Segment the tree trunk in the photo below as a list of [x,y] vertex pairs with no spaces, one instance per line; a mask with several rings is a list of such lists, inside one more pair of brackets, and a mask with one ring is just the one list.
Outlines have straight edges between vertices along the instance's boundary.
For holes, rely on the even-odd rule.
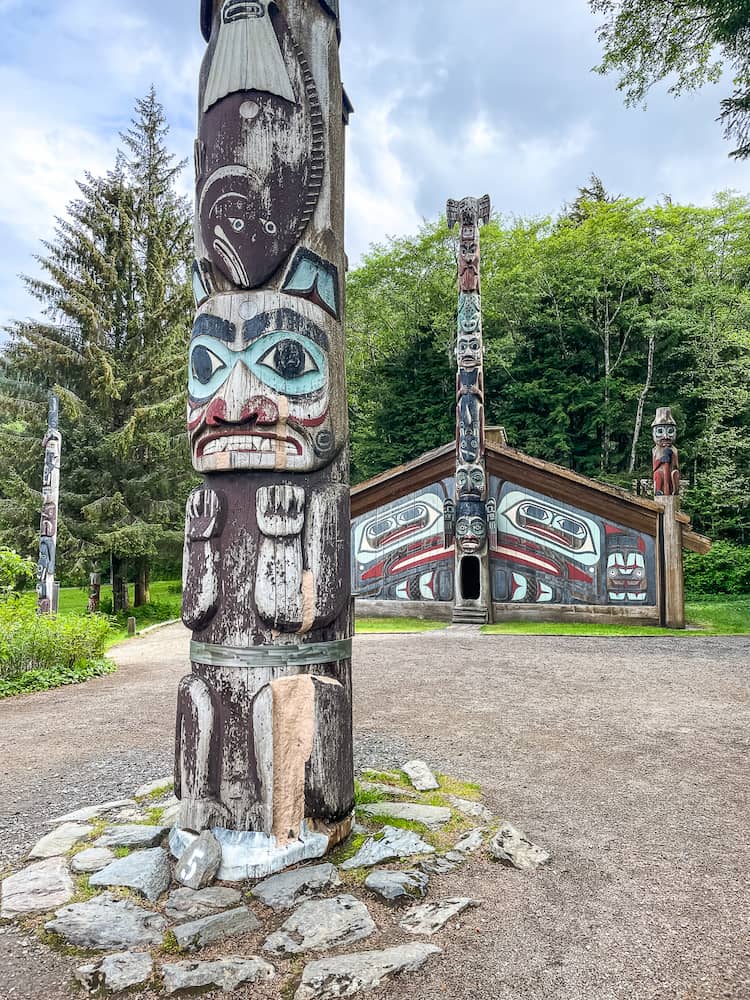
[[646,380],[642,391],[640,395],[637,409],[629,468],[630,475],[634,472],[637,458],[637,449],[642,428],[644,411],[647,398],[652,386],[655,349],[655,336],[652,335],[649,339],[647,370]]
[[113,578],[112,586],[113,590],[113,609],[114,613],[126,612],[129,608],[129,599],[128,586],[125,562],[118,558],[113,558],[112,566]]
[[135,597],[134,606],[139,607],[150,602],[150,570],[148,564],[144,562],[139,564],[135,587]]

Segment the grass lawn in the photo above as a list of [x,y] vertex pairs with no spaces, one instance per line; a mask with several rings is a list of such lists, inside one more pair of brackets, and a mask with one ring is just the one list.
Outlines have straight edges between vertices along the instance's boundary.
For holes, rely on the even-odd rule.
[[611,624],[506,622],[484,627],[482,631],[488,635],[510,634],[595,636],[671,636],[688,637],[698,635],[750,634],[750,595],[742,596],[722,596],[689,600],[686,604],[687,630],[673,630],[637,625]]
[[357,634],[398,633],[414,633],[446,629],[447,623],[443,622],[427,621],[414,618],[392,618],[388,619],[372,618],[362,618],[356,620],[355,630]]
[[[127,617],[136,617],[137,629],[142,630],[148,626],[179,618],[181,610],[181,583],[177,581],[162,581],[151,584],[150,591],[151,603],[139,608],[132,608],[125,614],[112,617],[111,631],[107,643],[107,648],[127,638]],[[60,614],[87,614],[88,596],[88,588],[60,588]],[[112,591],[110,586],[102,584],[101,593],[102,600],[111,602]],[[25,594],[23,599],[33,605],[37,599],[34,593]],[[131,584],[129,591],[131,606],[134,599],[134,588]]]

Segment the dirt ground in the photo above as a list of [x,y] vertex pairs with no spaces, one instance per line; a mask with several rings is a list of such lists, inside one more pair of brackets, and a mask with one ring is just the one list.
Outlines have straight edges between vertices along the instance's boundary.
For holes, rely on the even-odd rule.
[[[469,895],[484,902],[432,940],[445,949],[444,959],[379,991],[380,1000],[431,1000],[438,995],[467,1000],[750,1000],[750,812],[748,805],[750,730],[750,638],[592,639],[512,636],[482,637],[468,629],[420,635],[359,637],[355,643],[355,727],[359,765],[393,766],[420,755],[438,770],[481,783],[490,809],[526,830],[555,855],[552,867],[532,875],[519,874],[482,860],[434,881],[433,896]],[[170,772],[177,682],[186,671],[188,634],[178,625],[118,648],[119,673],[84,685],[0,703],[0,868],[17,867],[50,816],[83,805],[128,794],[142,782]],[[0,1000],[63,1000],[76,960],[52,953],[26,933],[0,926]],[[395,943],[392,917],[378,907],[373,913],[382,931],[360,949]],[[237,998],[275,995],[238,989]]]

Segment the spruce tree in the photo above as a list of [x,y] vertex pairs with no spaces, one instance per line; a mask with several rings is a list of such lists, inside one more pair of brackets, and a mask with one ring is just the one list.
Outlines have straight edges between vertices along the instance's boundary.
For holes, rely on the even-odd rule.
[[114,167],[105,177],[88,176],[78,185],[80,193],[37,258],[42,277],[22,279],[42,308],[42,319],[13,323],[8,330],[11,338],[0,360],[3,378],[0,388],[10,418],[0,429],[0,455],[12,457],[0,474],[0,490],[5,499],[0,510],[6,533],[27,523],[29,500],[36,495],[42,464],[17,454],[19,435],[41,442],[43,399],[53,386],[61,397],[64,446],[61,506],[63,549],[59,567],[66,576],[84,576],[91,568],[113,566],[116,610],[127,603],[127,572],[136,575],[136,604],[148,599],[149,570],[155,558],[180,549],[182,504],[189,478],[184,432],[184,356],[192,309],[189,278],[191,246],[190,208],[174,189],[183,164],[177,163],[165,144],[169,127],[153,90],[136,104],[136,114],[126,133]]

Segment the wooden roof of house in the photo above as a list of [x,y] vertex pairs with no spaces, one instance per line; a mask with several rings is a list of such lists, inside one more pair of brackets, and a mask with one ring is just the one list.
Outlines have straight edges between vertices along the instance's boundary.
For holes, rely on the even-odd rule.
[[[518,450],[496,443],[487,442],[485,455],[488,475],[493,475],[637,531],[656,536],[658,517],[663,508],[657,500],[639,496],[581,475],[556,464],[533,458]],[[406,464],[383,473],[353,488],[351,492],[352,516],[358,517],[455,474],[455,444],[451,442]],[[692,530],[689,516],[679,513],[678,520],[683,524],[683,542],[688,551],[707,553],[712,545],[710,540]]]

